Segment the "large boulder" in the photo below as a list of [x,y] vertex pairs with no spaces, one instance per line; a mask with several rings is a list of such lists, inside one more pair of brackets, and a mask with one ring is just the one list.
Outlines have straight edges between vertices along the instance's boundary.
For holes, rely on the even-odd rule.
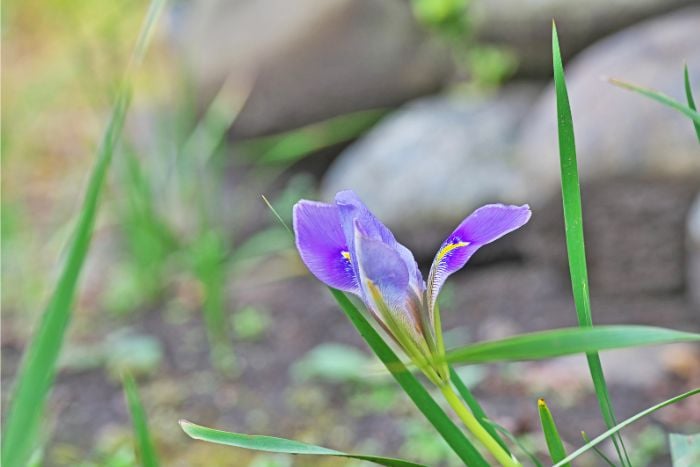
[[399,234],[400,240],[416,251],[419,257],[430,256],[449,233],[467,214],[480,205],[492,202],[524,203],[527,199],[519,169],[512,164],[512,142],[517,126],[541,88],[528,85],[507,88],[497,96],[473,98],[443,97],[427,98],[410,103],[384,120],[364,137],[350,147],[332,164],[322,183],[322,196],[330,200],[338,190],[350,188],[356,191],[377,215]]
[[[624,79],[661,91],[680,100],[684,101],[683,66],[687,61],[695,90],[700,87],[700,49],[697,38],[700,21],[700,7],[692,7],[630,28],[595,44],[574,59],[567,68],[567,81],[574,122],[580,174],[584,181],[615,176],[651,177],[684,176],[700,173],[700,151],[692,125],[688,118],[645,97],[616,87],[600,78],[606,76]],[[517,155],[519,165],[525,169],[531,193],[541,199],[547,198],[559,189],[559,162],[554,90],[551,85],[539,99],[520,130]]]
[[277,132],[353,111],[397,105],[409,99],[436,91],[452,74],[452,62],[447,48],[429,39],[414,19],[409,3],[401,0],[299,0],[292,2],[281,0],[226,0],[208,1],[200,0],[183,7],[174,23],[177,41],[191,70],[202,106],[210,102],[227,78],[241,93],[250,88],[250,95],[234,127],[235,135],[243,137]]
[[477,37],[480,41],[502,45],[512,49],[517,55],[520,61],[519,72],[524,75],[545,77],[551,76],[550,32],[552,19],[555,19],[560,30],[563,50],[566,56],[571,56],[601,38],[646,19],[695,3],[696,0],[596,0],[471,0],[470,13]]

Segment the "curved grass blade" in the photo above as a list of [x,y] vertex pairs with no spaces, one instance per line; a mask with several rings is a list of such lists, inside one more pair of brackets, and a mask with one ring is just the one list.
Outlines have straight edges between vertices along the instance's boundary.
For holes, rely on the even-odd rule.
[[347,453],[292,440],[268,436],[233,433],[204,427],[184,420],[180,420],[180,425],[187,435],[194,439],[230,446],[259,451],[303,455],[328,456],[349,458],[367,461],[380,465],[391,467],[426,467],[425,465],[399,459],[377,456]]
[[700,113],[688,106],[686,106],[663,93],[624,81],[612,78],[614,79],[608,79],[610,83],[619,87],[635,92],[658,102],[666,106],[682,113],[691,119],[695,125],[700,125]]
[[[551,413],[544,399],[540,398],[537,403],[542,428],[549,453],[553,463],[559,462],[566,457],[566,451]],[[570,467],[570,463],[562,464],[563,466]]]
[[462,380],[457,372],[450,366],[449,368],[451,380],[460,395],[474,415],[477,420],[484,428],[508,454],[511,454],[506,444],[495,428],[496,428],[494,423],[490,421],[483,409]]
[[633,423],[641,418],[669,405],[673,404],[682,400],[700,393],[700,387],[669,399],[647,409],[629,418],[608,430],[569,455],[552,467],[560,467],[571,461],[609,437],[618,432],[625,427]]
[[[688,105],[693,111],[697,111],[691,87],[689,73],[687,63],[684,68],[684,81],[686,97]],[[699,142],[700,142],[700,122],[693,121],[695,131]]]
[[508,430],[504,427],[489,420],[485,422],[492,426],[501,433],[519,448],[530,460],[534,466],[539,467],[543,467],[541,462],[537,458],[523,443],[521,440],[516,437]]
[[502,361],[535,360],[557,357],[574,354],[649,345],[656,345],[683,342],[700,342],[700,334],[657,327],[633,325],[612,325],[610,326],[574,327],[534,332],[497,340],[480,342],[448,351],[446,355],[448,362],[454,363],[469,364]]
[[31,454],[45,402],[53,383],[56,364],[72,312],[72,306],[79,278],[90,244],[101,192],[115,147],[119,139],[130,100],[130,71],[141,62],[157,19],[165,0],[152,0],[131,58],[123,84],[117,97],[92,170],[76,227],[67,250],[67,256],[55,288],[47,306],[44,311],[38,328],[26,350],[17,377],[2,439],[2,465],[9,467],[25,466]]
[[[592,446],[593,451],[598,455],[601,460],[611,467],[616,467],[616,465],[596,446]],[[588,443],[591,441],[586,434],[584,430],[583,432],[582,430],[581,435],[584,440],[584,442]]]
[[488,464],[471,442],[466,438],[464,434],[449,418],[419,381],[405,366],[363,315],[352,303],[344,293],[335,289],[330,289],[332,294],[346,315],[372,350],[382,362],[402,388],[456,454],[469,466],[480,466],[487,467]]
[[142,467],[159,467],[158,457],[149,432],[146,415],[138,393],[138,389],[132,376],[128,374],[124,374],[122,380],[124,391],[132,421],[134,432],[136,436],[136,446],[137,456],[141,461]]
[[[584,327],[592,326],[592,317],[591,313],[583,229],[583,220],[573,124],[556,27],[553,21],[552,26],[552,41],[553,69],[556,99],[560,161],[565,232],[572,288],[579,326]],[[586,357],[603,419],[609,428],[616,424],[615,416],[599,356],[595,353],[588,353]],[[630,462],[622,438],[618,434],[612,438],[619,459],[623,466],[629,466]]]
[[671,433],[669,436],[669,442],[673,466],[674,467],[688,467],[700,465],[700,433],[688,435]]

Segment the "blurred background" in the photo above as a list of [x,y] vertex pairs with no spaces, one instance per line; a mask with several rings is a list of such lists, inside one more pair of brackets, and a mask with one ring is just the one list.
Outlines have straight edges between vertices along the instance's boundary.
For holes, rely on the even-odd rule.
[[[115,156],[44,428],[46,435],[45,466],[133,466],[131,425],[118,376],[124,368],[135,374],[164,465],[250,466],[344,465],[342,461],[268,455],[199,443],[185,437],[176,422],[181,418],[226,430],[283,436],[343,450],[401,456],[430,465],[458,465],[457,459],[374,360],[322,285],[309,276],[298,259],[291,238],[260,198],[263,194],[287,222],[299,197],[330,201],[336,191],[352,187],[427,268],[443,238],[473,209],[488,202],[531,203],[534,214],[529,226],[478,253],[467,269],[452,279],[441,297],[448,345],[576,324],[566,263],[559,186],[557,136],[551,73],[551,18],[556,18],[565,59],[579,153],[594,321],[600,324],[646,324],[700,331],[700,151],[690,122],[681,115],[607,83],[605,77],[623,78],[684,100],[682,70],[687,62],[697,95],[700,91],[700,7],[692,0],[301,0],[169,1],[144,65],[137,71],[134,96],[120,150]],[[20,357],[52,289],[110,108],[147,6],[145,1],[10,0],[3,2],[2,161],[2,416]],[[584,358],[572,357],[543,362],[467,367],[462,372],[491,417],[536,451],[545,452],[536,417],[536,398],[546,397],[569,447],[581,445],[581,429],[593,436],[603,431]],[[619,419],[700,384],[700,355],[696,346],[679,345],[602,354]],[[694,397],[626,430],[635,465],[669,465],[665,432],[700,430],[700,402]],[[598,465],[598,458],[587,457],[579,465]]]

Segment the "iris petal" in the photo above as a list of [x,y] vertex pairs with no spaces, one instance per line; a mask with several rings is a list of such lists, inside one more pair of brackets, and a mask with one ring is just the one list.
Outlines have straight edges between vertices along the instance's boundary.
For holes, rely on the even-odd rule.
[[350,251],[341,224],[338,208],[333,205],[305,200],[301,200],[294,206],[293,215],[293,225],[296,241],[296,245],[302,260],[314,276],[329,286],[348,292],[360,295],[357,279],[349,257]]
[[422,275],[412,254],[409,249],[397,242],[391,231],[381,222],[374,215],[352,190],[345,190],[336,194],[335,201],[338,207],[342,226],[351,252],[355,249],[354,242],[355,228],[356,224],[365,237],[380,241],[399,254],[408,271],[410,287],[415,291],[416,295],[421,296],[426,287]]
[[464,220],[443,243],[437,253],[432,264],[428,281],[428,290],[429,310],[433,310],[437,296],[445,281],[449,276],[463,267],[474,253],[482,246],[494,241],[524,225],[530,219],[531,213],[528,205],[518,206],[495,204],[490,204],[478,209]]

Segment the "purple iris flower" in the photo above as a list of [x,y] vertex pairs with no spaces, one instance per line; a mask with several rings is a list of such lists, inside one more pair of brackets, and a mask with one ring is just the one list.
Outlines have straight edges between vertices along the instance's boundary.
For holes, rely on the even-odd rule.
[[301,199],[294,207],[293,222],[297,248],[303,261],[313,275],[329,286],[359,296],[381,326],[423,370],[429,378],[439,383],[449,380],[446,365],[437,361],[444,353],[437,303],[438,294],[449,276],[463,267],[474,253],[481,247],[524,225],[532,215],[529,207],[492,204],[481,207],[461,222],[441,245],[433,261],[426,284],[411,251],[397,241],[391,231],[374,216],[353,191],[338,192],[333,205]]

